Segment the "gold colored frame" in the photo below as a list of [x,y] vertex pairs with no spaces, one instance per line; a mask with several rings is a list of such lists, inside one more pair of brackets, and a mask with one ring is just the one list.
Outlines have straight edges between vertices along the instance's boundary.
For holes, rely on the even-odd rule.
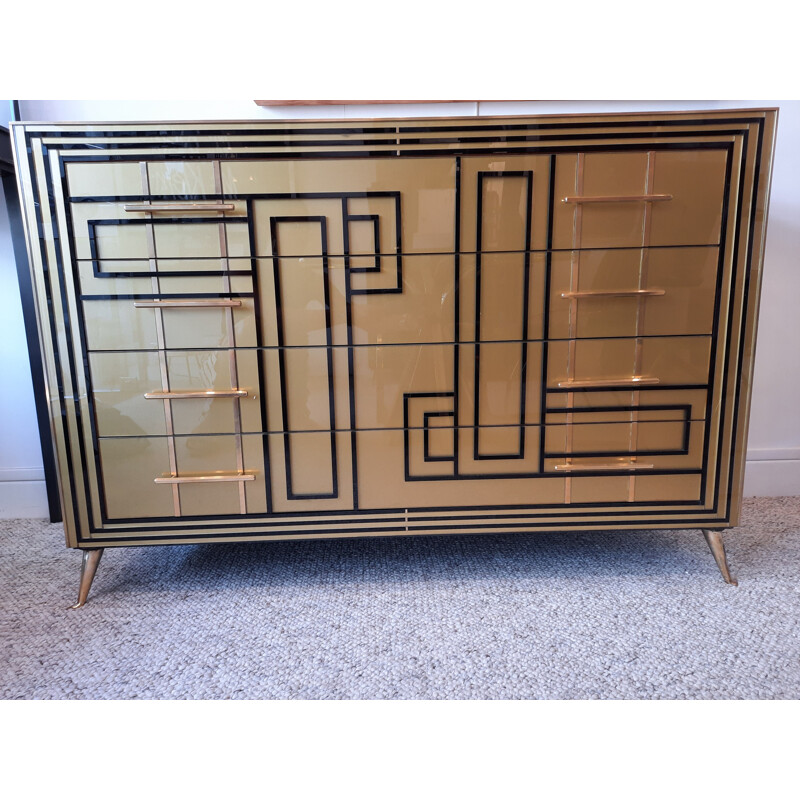
[[[298,122],[162,123],[13,123],[12,128],[44,363],[67,545],[86,549],[113,546],[358,536],[608,529],[685,528],[720,529],[737,525],[740,508],[770,179],[777,117],[775,108],[697,112],[672,112],[567,116]],[[708,455],[718,460],[720,477],[713,497],[707,492],[701,507],[679,509],[656,502],[642,514],[632,514],[623,501],[613,505],[557,503],[534,512],[517,504],[498,510],[465,507],[451,510],[398,508],[355,514],[337,508],[283,517],[265,513],[245,521],[233,513],[224,520],[181,519],[93,526],[98,487],[88,468],[92,441],[79,433],[82,415],[89,416],[85,383],[78,368],[85,352],[70,328],[80,302],[60,266],[69,261],[70,240],[61,228],[65,213],[61,183],[65,164],[78,150],[125,135],[126,155],[147,161],[156,143],[175,158],[204,157],[211,150],[202,143],[217,134],[227,159],[259,157],[301,162],[326,157],[333,147],[337,158],[421,158],[488,153],[505,160],[530,151],[545,156],[599,146],[640,151],[671,144],[714,142],[729,149],[732,165],[728,225],[732,275],[730,301],[719,317],[717,334],[726,343],[715,369],[715,380],[735,393],[718,419],[719,429]],[[235,483],[245,507],[244,481],[252,484],[240,451],[235,476],[213,481]],[[566,212],[615,198],[575,195],[561,197]],[[584,468],[568,459],[552,477],[569,485]],[[653,191],[624,199],[664,205],[668,194]],[[648,459],[618,467],[624,472],[651,471]],[[582,294],[577,285],[562,295],[574,304]],[[232,314],[232,301],[219,301],[223,314]],[[360,139],[370,140],[368,153]],[[51,206],[39,200],[53,196]]]

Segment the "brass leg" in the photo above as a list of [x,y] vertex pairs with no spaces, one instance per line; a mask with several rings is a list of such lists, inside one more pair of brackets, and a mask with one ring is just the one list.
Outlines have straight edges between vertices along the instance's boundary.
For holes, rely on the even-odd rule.
[[83,555],[78,602],[69,608],[73,609],[81,608],[85,604],[99,563],[103,552],[103,548],[98,549],[84,550]]
[[731,574],[728,565],[721,532],[716,530],[703,530],[703,534],[719,568],[724,580],[731,585],[738,586],[738,582]]

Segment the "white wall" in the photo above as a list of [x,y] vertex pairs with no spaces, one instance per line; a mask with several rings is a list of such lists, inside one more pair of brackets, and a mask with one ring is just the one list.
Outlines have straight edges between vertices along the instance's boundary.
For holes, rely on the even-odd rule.
[[[0,393],[0,517],[39,517],[47,515],[47,504],[31,377],[14,256],[4,195],[0,190],[0,372],[4,377],[4,384]],[[10,101],[0,100],[0,125],[7,126],[11,116]]]
[[[800,290],[800,187],[795,177],[800,173],[800,101],[589,101],[467,102],[437,105],[350,105],[261,109],[250,100],[116,101],[21,101],[22,119],[35,121],[210,120],[214,119],[337,118],[577,113],[612,111],[667,110],[780,106],[765,266],[745,487],[748,495],[800,495],[800,324],[796,306]],[[46,503],[41,474],[41,462],[23,328],[13,260],[4,208],[0,208],[0,344],[2,351],[2,374],[8,375],[15,393],[0,392],[0,516],[46,516]]]

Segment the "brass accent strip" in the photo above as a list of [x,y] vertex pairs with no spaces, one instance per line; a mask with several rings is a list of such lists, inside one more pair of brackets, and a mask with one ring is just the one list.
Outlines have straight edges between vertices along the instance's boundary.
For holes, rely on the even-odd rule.
[[557,471],[603,471],[624,470],[629,471],[638,470],[653,469],[655,465],[636,462],[629,462],[617,464],[602,464],[596,465],[568,463],[555,465],[554,469]]
[[[163,320],[163,312],[159,309],[154,314],[156,329],[159,364],[163,391],[170,392]],[[173,420],[171,406],[169,398],[164,398],[165,430],[167,436],[169,467],[173,474],[177,474],[177,456],[175,444]],[[152,223],[145,226],[147,239],[148,257],[151,276],[151,285],[154,294],[160,294],[155,236]],[[143,194],[150,195],[148,165],[146,161],[139,162]],[[173,514],[177,517],[181,517],[181,506],[179,488],[176,484],[173,488]]]
[[154,478],[154,483],[159,484],[172,484],[199,483],[222,482],[242,482],[255,480],[255,475],[250,473],[239,473],[231,475],[217,474],[212,475],[192,476],[181,476],[173,475]]
[[646,202],[667,201],[673,199],[673,196],[668,194],[644,194],[640,195],[616,196],[569,196],[562,199],[564,203],[584,204],[593,203],[612,203],[617,202],[621,203],[642,201]]
[[[646,204],[643,210],[642,229],[642,249],[640,253],[640,259],[638,275],[638,286],[641,291],[647,282],[647,277],[649,258],[649,251],[652,217],[652,208],[651,204]],[[644,331],[646,306],[639,298],[637,302],[636,333],[632,371],[634,375],[638,375],[642,369],[643,353],[643,341],[641,337]],[[647,151],[647,169],[644,189],[645,193],[650,192],[654,186],[655,168],[655,151]],[[629,440],[629,448],[632,452],[636,450],[638,439],[639,413],[637,409],[631,412],[631,430]],[[629,503],[635,501],[635,475],[631,474],[629,479],[628,496]],[[637,408],[640,403],[640,392],[635,391],[632,398],[632,405]],[[637,457],[632,455],[632,461],[636,463]]]
[[662,296],[667,292],[662,289],[637,289],[635,290],[613,290],[605,291],[601,290],[593,291],[570,291],[561,293],[561,298],[577,298],[600,297],[631,297]]
[[557,384],[559,388],[582,387],[624,387],[640,385],[654,385],[660,382],[658,378],[652,377],[647,377],[635,376],[630,378],[622,379],[594,380],[573,380],[561,381]]
[[206,300],[184,299],[176,299],[174,300],[160,300],[134,301],[134,307],[139,308],[188,308],[223,307],[228,308],[239,307],[243,304],[241,300],[229,299],[210,299]]
[[210,399],[221,398],[231,398],[246,397],[248,393],[246,390],[233,389],[229,390],[189,391],[158,391],[148,392],[144,394],[145,399],[169,399],[202,398]]
[[146,204],[136,204],[125,204],[123,208],[127,212],[183,212],[224,211],[236,210],[234,203],[176,203]]
[[[574,206],[573,225],[573,248],[570,261],[570,292],[578,293],[580,282],[579,277],[581,252],[580,247],[582,232],[582,207],[579,203]],[[575,366],[577,351],[577,316],[579,306],[576,297],[571,297],[569,303],[569,321],[568,332],[569,338],[567,368],[567,380],[572,381],[575,375]],[[574,405],[574,396],[570,392],[565,400],[568,411],[566,416],[565,449],[567,453],[571,453],[573,446],[573,415],[571,411]],[[577,154],[575,173],[575,192],[580,195],[584,189],[585,154],[581,152]],[[564,504],[571,504],[571,481],[568,476],[564,482]],[[567,457],[566,462],[571,464],[571,459]]]
[[[226,330],[229,347],[229,369],[231,385],[236,387],[239,383],[237,357],[235,350],[235,327],[232,307],[228,305],[225,315]],[[233,416],[236,451],[237,472],[244,473],[244,461],[241,416],[241,408],[239,400],[235,399],[233,405]],[[231,292],[230,266],[228,256],[227,228],[224,222],[220,222],[218,228],[220,246],[221,262],[223,273],[223,290],[227,293]],[[220,159],[215,159],[213,164],[215,192],[222,194],[223,186]],[[240,513],[247,514],[246,489],[243,483],[239,483],[239,499]],[[220,210],[220,216],[224,219],[224,211]]]

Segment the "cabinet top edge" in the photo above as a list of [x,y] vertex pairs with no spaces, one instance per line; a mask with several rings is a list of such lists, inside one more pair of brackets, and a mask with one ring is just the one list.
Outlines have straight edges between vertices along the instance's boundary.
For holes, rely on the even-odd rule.
[[438,124],[460,124],[467,128],[491,122],[512,122],[518,124],[594,122],[608,122],[621,121],[651,123],[680,119],[690,121],[714,118],[724,119],[732,116],[749,118],[755,121],[770,116],[778,116],[779,107],[740,108],[644,111],[529,115],[494,115],[480,116],[466,115],[419,117],[392,117],[293,119],[186,120],[68,121],[13,121],[9,123],[11,129],[22,129],[33,132],[39,129],[45,133],[64,128],[95,130],[111,130],[117,128],[124,130],[154,126],[178,132],[189,127],[212,130],[232,126],[246,126],[263,129],[302,128],[321,125],[333,129],[362,125],[373,126],[392,125],[397,127],[412,126],[420,123],[431,124],[434,128]]

